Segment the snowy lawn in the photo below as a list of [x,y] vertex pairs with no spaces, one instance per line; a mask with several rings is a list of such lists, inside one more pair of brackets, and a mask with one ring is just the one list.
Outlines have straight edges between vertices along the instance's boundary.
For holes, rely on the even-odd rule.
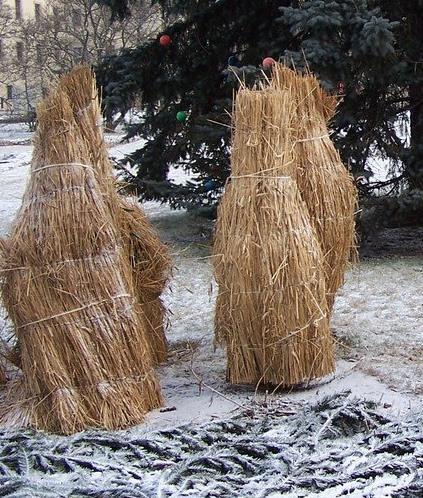
[[[227,385],[225,381],[225,352],[213,348],[213,314],[216,289],[213,281],[210,254],[211,223],[203,219],[197,219],[184,212],[171,211],[168,207],[155,203],[146,203],[143,207],[172,252],[175,266],[172,282],[164,297],[170,311],[168,335],[171,351],[169,361],[158,370],[168,410],[158,410],[150,414],[144,424],[135,429],[136,434],[147,434],[153,440],[163,437],[154,431],[189,424],[193,432],[199,425],[240,413],[254,403],[288,403],[294,406],[305,401],[318,402],[322,397],[349,389],[353,394],[363,399],[381,402],[380,411],[389,417],[406,416],[421,411],[423,394],[423,253],[416,251],[409,257],[371,257],[362,261],[348,272],[346,283],[338,296],[332,325],[338,345],[338,367],[334,376],[306,390],[276,394],[257,392],[252,388]],[[0,236],[5,236],[20,204],[25,184],[32,149],[30,145],[10,145],[8,141],[0,150]],[[117,158],[137,147],[136,142],[125,145],[119,144],[111,146],[111,154]],[[42,446],[53,444],[50,439],[38,434],[33,442]],[[338,496],[322,494],[276,494],[261,496]],[[8,328],[3,313],[0,312],[0,333]],[[106,496],[101,494],[75,494],[71,496]],[[162,468],[167,469],[169,457],[168,453]],[[181,178],[180,171],[174,171],[174,179]],[[103,436],[119,440],[119,434]],[[122,493],[108,496],[139,496]],[[177,496],[204,496],[194,493]],[[69,496],[58,492],[50,496]],[[386,493],[367,496],[392,496]],[[28,434],[22,436],[23,440],[33,437]],[[246,493],[232,496],[251,496]],[[143,450],[136,457],[143,458]],[[172,496],[165,491],[161,496]],[[52,463],[54,469],[60,464]],[[357,497],[363,494],[350,494]]]

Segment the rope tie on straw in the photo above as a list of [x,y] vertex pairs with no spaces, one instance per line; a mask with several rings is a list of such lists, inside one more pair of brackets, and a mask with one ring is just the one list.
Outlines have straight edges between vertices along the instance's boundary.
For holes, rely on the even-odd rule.
[[250,174],[248,175],[230,176],[230,179],[253,178],[262,179],[292,179],[292,177],[288,176],[274,176],[262,175]]
[[91,383],[80,383],[76,386],[67,386],[65,385],[52,390],[49,393],[50,395],[64,390],[75,391],[80,391],[81,388],[90,388],[109,387],[104,385],[106,384],[121,383],[130,380],[135,381],[137,384],[144,381],[154,374],[154,369],[150,369],[144,374],[134,374],[123,377],[110,378],[101,380],[95,384]]
[[32,325],[35,325],[40,323],[58,318],[64,316],[81,311],[90,307],[97,306],[106,302],[115,300],[127,297],[132,298],[131,294],[119,294],[106,299],[103,299],[99,301],[87,304],[88,305],[83,306],[61,313],[35,321],[17,327],[18,329],[22,329]]
[[87,189],[85,188],[87,187],[78,185],[79,186],[76,186],[60,189],[50,191],[48,194],[41,195],[39,196],[35,196],[30,199],[29,202],[25,203],[27,205],[31,204],[34,201],[38,201],[55,196],[56,194],[63,193],[70,193],[74,192],[83,191]]
[[[101,321],[107,321],[111,318],[109,313],[100,313],[96,312],[95,316],[91,316],[85,317],[85,321],[86,320],[92,323],[101,325]],[[131,304],[122,309],[118,310],[119,318],[123,317],[126,318],[130,318],[130,313],[133,312],[134,308]],[[84,324],[84,319],[79,320],[73,320],[68,322],[66,321],[60,324],[62,326],[75,326],[76,323],[79,326]]]
[[67,259],[48,263],[44,265],[36,266],[25,266],[21,267],[9,268],[0,269],[0,273],[3,272],[8,272],[22,270],[33,270],[37,268],[41,268],[59,266],[65,264],[70,264],[83,262],[87,261],[100,262],[105,259],[115,257],[122,248],[121,246],[115,246],[114,248],[109,250],[103,251],[99,254],[92,256],[86,256],[81,258],[73,259]]
[[[76,386],[71,386],[65,385],[56,388],[48,392],[48,396],[52,395],[56,393],[63,393],[67,391],[72,395],[75,391],[79,391],[83,388],[89,388],[106,389],[112,385],[110,384],[121,383],[128,381],[132,381],[136,383],[140,383],[143,382],[152,376],[154,377],[154,369],[150,369],[144,375],[138,374],[134,374],[123,377],[117,377],[113,378],[103,379],[96,383],[80,383]],[[32,396],[34,397],[28,398],[28,400],[37,398],[37,396]],[[42,396],[44,400],[47,396]]]
[[298,139],[295,141],[296,143],[301,142],[306,142],[311,141],[318,140],[326,138],[328,138],[331,136],[328,134],[324,134],[324,135],[313,137],[302,139]]
[[331,338],[329,334],[327,335],[312,337],[300,337],[302,332],[306,331],[311,325],[316,324],[313,322],[319,322],[326,317],[322,317],[314,321],[308,322],[303,328],[292,332],[288,334],[288,335],[270,343],[266,343],[266,345],[248,346],[244,345],[245,349],[252,351],[259,351],[265,349],[274,347],[295,337],[295,344],[303,343],[310,344],[327,343]]
[[87,256],[82,258],[72,259],[68,259],[52,263],[55,265],[58,265],[70,263],[77,263],[85,261],[89,261],[98,262],[100,260],[115,256],[117,252],[122,248],[118,246],[113,249],[107,251],[103,251],[99,254],[94,256]]
[[35,169],[30,172],[34,173],[39,172],[50,168],[68,166],[75,166],[82,167],[88,169],[89,169],[94,172],[93,166],[85,164],[76,162],[72,162],[70,163],[59,163],[47,165],[40,168]]
[[274,288],[270,286],[266,288],[258,290],[247,291],[233,292],[231,289],[220,291],[218,295],[229,294],[232,296],[243,295],[251,295],[256,294],[254,295],[266,294],[270,293],[276,297],[279,293],[283,293],[289,288],[294,289],[304,287],[314,283],[316,279],[310,279],[312,280],[301,282],[296,284],[286,285],[278,289],[274,289]]

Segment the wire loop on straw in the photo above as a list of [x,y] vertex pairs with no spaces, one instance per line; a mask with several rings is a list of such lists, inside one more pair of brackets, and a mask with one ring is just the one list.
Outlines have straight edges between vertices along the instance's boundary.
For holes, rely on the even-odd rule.
[[44,265],[34,266],[22,266],[18,267],[4,268],[0,269],[0,273],[5,272],[29,270],[32,271],[37,268],[44,269],[59,267],[65,264],[77,264],[83,262],[90,261],[95,262],[99,262],[108,258],[116,257],[120,252],[123,248],[120,246],[115,246],[96,255],[85,256],[80,258],[60,260],[58,261],[50,262]]
[[295,143],[298,143],[312,141],[318,140],[326,138],[330,138],[330,135],[328,134],[324,134],[324,135],[313,137],[308,138],[300,139],[295,140]]
[[35,169],[30,172],[34,173],[42,171],[46,169],[57,167],[70,166],[77,166],[89,169],[93,171],[94,173],[94,168],[90,165],[84,164],[82,163],[72,162],[70,163],[59,163],[47,165],[40,168]]
[[63,385],[54,389],[50,391],[50,395],[56,392],[59,392],[63,389],[71,389],[90,388],[96,388],[103,387],[102,384],[108,384],[119,383],[128,381],[143,382],[148,379],[149,375],[154,374],[154,370],[150,369],[143,374],[136,374],[125,376],[126,377],[107,378],[95,383],[80,383],[76,386]]
[[247,175],[243,175],[231,176],[228,178],[233,179],[249,178],[266,179],[292,179],[292,177],[288,176],[275,176],[261,175],[253,174],[249,174]]
[[89,303],[86,305],[61,313],[48,317],[43,318],[39,320],[27,323],[16,328],[21,329],[40,323],[51,320],[87,309],[87,308],[99,305],[109,301],[113,301],[122,298],[127,297],[132,298],[131,294],[118,294],[107,299],[103,299],[97,302]]

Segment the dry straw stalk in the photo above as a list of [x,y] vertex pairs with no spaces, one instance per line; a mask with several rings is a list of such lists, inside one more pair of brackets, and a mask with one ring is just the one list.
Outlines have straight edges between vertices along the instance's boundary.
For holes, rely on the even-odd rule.
[[215,239],[215,274],[219,287],[216,309],[216,339],[226,345],[228,357],[227,372],[228,381],[235,383],[266,384],[283,387],[299,384],[332,372],[334,367],[332,342],[329,326],[322,252],[294,178],[295,160],[293,137],[295,124],[293,103],[290,93],[267,87],[256,90],[241,89],[237,94],[234,112],[234,129],[232,155],[232,176],[219,207]]
[[357,195],[353,179],[343,164],[338,152],[330,138],[327,122],[334,116],[338,98],[327,94],[313,75],[307,74],[303,76],[287,68],[281,64],[274,64],[271,84],[272,88],[289,92],[294,103],[295,125],[293,133],[295,160],[295,169],[293,173],[302,197],[306,204],[314,227],[323,251],[326,280],[328,305],[331,310],[336,292],[343,283],[347,264],[350,258],[355,256],[355,214],[357,207]]
[[20,347],[22,380],[9,384],[7,401],[2,407],[2,421],[7,424],[30,424],[34,427],[60,433],[71,433],[91,426],[115,429],[141,422],[147,411],[160,405],[162,400],[158,383],[152,368],[144,320],[131,294],[131,268],[119,243],[119,237],[94,170],[86,140],[82,138],[67,95],[59,89],[38,107],[38,127],[30,176],[21,207],[5,250],[5,263],[2,273],[2,298],[15,328]]
[[107,148],[104,140],[100,102],[94,76],[88,66],[78,66],[59,80],[59,89],[68,95],[74,113],[75,119],[83,139],[87,142],[90,162],[94,168],[95,174],[112,217],[120,235],[123,248],[132,268],[132,282],[133,292],[140,304],[145,315],[148,339],[154,363],[164,362],[167,356],[167,344],[164,327],[166,311],[160,297],[169,279],[171,266],[170,256],[167,248],[162,242],[141,208],[137,203],[122,197],[117,192]]

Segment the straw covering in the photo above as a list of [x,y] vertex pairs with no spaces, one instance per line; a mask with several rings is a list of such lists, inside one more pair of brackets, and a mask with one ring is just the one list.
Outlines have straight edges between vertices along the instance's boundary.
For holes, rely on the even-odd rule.
[[29,180],[18,215],[7,244],[3,244],[2,299],[14,326],[19,348],[22,377],[10,383],[0,416],[6,425],[21,425],[27,423],[35,427],[59,433],[70,433],[92,426],[110,429],[121,428],[142,421],[146,412],[162,403],[159,385],[152,368],[149,325],[139,300],[133,298],[134,281],[127,248],[122,247],[122,238],[113,205],[111,181],[101,181],[93,151],[102,152],[88,129],[89,124],[75,120],[75,104],[70,94],[59,87],[37,108],[38,126]]
[[311,76],[303,77],[276,63],[271,83],[253,90],[241,88],[236,96],[233,117],[232,172],[219,208],[214,247],[215,274],[219,289],[216,307],[215,331],[217,341],[227,347],[227,378],[232,383],[267,384],[282,387],[295,385],[330,374],[334,368],[333,346],[329,326],[329,319],[335,291],[341,283],[354,238],[354,216],[355,194],[352,182],[329,139],[326,122],[333,112],[336,101],[326,95]]
[[312,224],[322,247],[326,280],[328,305],[331,310],[337,290],[343,284],[346,267],[350,258],[355,256],[355,214],[357,203],[356,189],[352,178],[342,162],[338,152],[330,138],[327,123],[334,115],[337,103],[337,97],[327,94],[312,75],[301,76],[280,64],[276,64],[273,70],[272,87],[289,92],[294,104],[294,120],[293,135],[296,158],[294,176],[303,199],[307,206]]
[[167,343],[164,330],[164,323],[166,311],[160,297],[168,281],[170,275],[171,261],[168,251],[138,204],[122,197],[116,192],[116,183],[112,173],[112,167],[103,135],[101,110],[94,76],[88,66],[81,65],[76,67],[59,81],[59,88],[69,97],[78,127],[88,146],[89,157],[106,203],[115,224],[119,229],[125,254],[131,264],[133,280],[132,282],[134,295],[141,305],[146,318],[147,336],[154,363],[163,362],[167,356]]

